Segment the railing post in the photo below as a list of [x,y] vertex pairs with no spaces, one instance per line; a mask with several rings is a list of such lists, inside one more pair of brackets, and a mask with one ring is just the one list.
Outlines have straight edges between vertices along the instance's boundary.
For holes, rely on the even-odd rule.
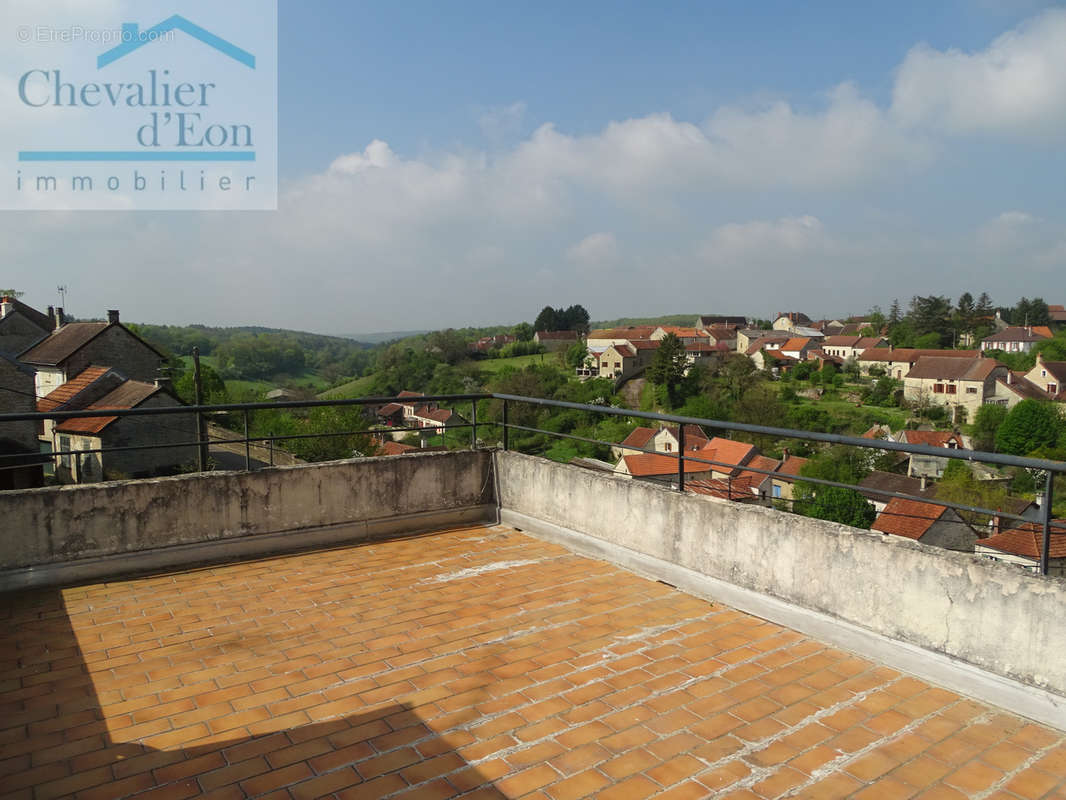
[[471,431],[472,437],[471,448],[475,450],[477,449],[477,401],[473,399],[472,404],[471,422],[472,426]]
[[270,466],[274,466],[274,439],[270,437],[269,442],[269,462]]
[[[206,422],[203,412],[196,412],[197,433],[198,471],[203,473],[206,469],[209,457],[208,445],[204,442],[208,440]],[[194,401],[197,406],[203,406],[202,375],[198,347],[193,347],[192,353],[194,368]]]
[[509,429],[508,424],[509,418],[508,409],[509,411],[508,401],[504,398],[503,403],[502,417],[503,421],[503,450],[506,451],[509,449]]
[[244,435],[246,454],[246,471],[251,471],[251,463],[249,429],[249,419],[248,410],[244,409],[243,413],[244,429]]
[[1045,505],[1043,511],[1043,544],[1040,555],[1040,574],[1047,576],[1049,572],[1049,556],[1050,546],[1054,480],[1054,472],[1048,469],[1047,473],[1045,495]]
[[685,437],[684,424],[679,424],[678,429],[679,458],[678,461],[678,488],[679,492],[684,493],[685,489]]

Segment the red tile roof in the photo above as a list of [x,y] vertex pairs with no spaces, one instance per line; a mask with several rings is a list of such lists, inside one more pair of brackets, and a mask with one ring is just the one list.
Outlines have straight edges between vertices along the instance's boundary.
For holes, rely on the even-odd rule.
[[873,523],[871,529],[908,538],[918,541],[946,511],[946,507],[921,502],[892,498]]
[[788,350],[801,351],[810,344],[811,340],[808,338],[791,338],[781,346],[781,350]]
[[[1043,545],[1043,527],[1041,523],[1027,522],[1016,528],[1001,532],[985,539],[979,540],[975,543],[1006,553],[1038,560],[1041,556]],[[1066,558],[1066,520],[1057,519],[1052,522],[1048,559],[1057,559]]]
[[966,359],[938,356],[920,356],[905,378],[920,379],[971,381],[984,381],[995,369],[1003,367],[995,359],[978,357]]
[[620,446],[627,446],[637,448],[645,448],[648,443],[656,435],[656,430],[649,427],[638,427],[628,435],[620,444]]
[[[641,454],[622,456],[630,473],[635,477],[644,477],[674,475],[678,472],[678,458],[674,456],[662,455],[655,453],[643,453]],[[712,470],[712,465],[689,461],[685,461],[685,474],[707,472]]]
[[399,455],[410,452],[418,452],[419,448],[413,446],[389,440],[383,443],[380,447],[382,454],[388,456]]
[[[742,470],[736,479],[747,480],[756,486],[773,476],[766,474],[768,472],[776,472],[782,463],[775,459],[760,455],[756,455],[745,465],[747,469]],[[766,472],[755,472],[751,470],[762,470]]]
[[937,431],[905,430],[902,435],[905,443],[947,448],[952,441],[958,448],[963,448],[964,444],[960,435],[949,431]]
[[54,410],[68,403],[79,393],[90,386],[94,382],[108,373],[112,367],[104,366],[91,366],[79,373],[76,377],[57,388],[44,397],[37,400],[37,412],[46,412]]
[[718,463],[712,468],[716,471],[725,472],[735,475],[740,471],[740,467],[747,464],[756,454],[756,449],[753,445],[718,437],[714,437],[696,452],[696,456]]
[[630,346],[636,350],[651,350],[658,349],[661,343],[659,340],[643,339],[633,339],[629,341]]
[[923,356],[931,356],[943,358],[967,358],[972,359],[980,356],[980,350],[942,350],[920,349],[875,347],[864,350],[859,356],[860,361],[908,362],[913,363]]
[[777,476],[784,476],[798,477],[803,466],[807,464],[810,459],[788,455],[784,460],[781,466],[777,471]]
[[[96,402],[88,406],[86,410],[110,410],[135,408],[162,389],[152,384],[129,380]],[[55,426],[57,431],[65,433],[75,433],[95,435],[100,433],[119,418],[112,416],[67,419]]]
[[1004,329],[981,340],[988,343],[1010,342],[1037,342],[1051,338],[1053,334],[1047,326],[1032,326],[1028,328],[1020,326],[1012,326]]
[[686,490],[695,493],[727,500],[739,501],[756,499],[755,488],[760,481],[753,482],[749,477],[739,476],[728,480],[699,478],[686,482]]

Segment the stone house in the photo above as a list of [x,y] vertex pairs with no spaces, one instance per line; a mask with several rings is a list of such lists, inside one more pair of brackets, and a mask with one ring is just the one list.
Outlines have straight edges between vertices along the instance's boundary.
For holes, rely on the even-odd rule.
[[[679,426],[661,426],[658,428],[638,427],[621,442],[611,448],[613,458],[619,459],[624,455],[650,450],[666,453],[677,453],[679,448]],[[684,425],[686,451],[695,451],[706,445],[709,439],[702,429],[695,425]]]
[[[1018,527],[993,533],[990,537],[978,540],[975,547],[975,555],[1020,566],[1031,572],[1038,572],[1043,548],[1043,523],[1029,522],[1020,524]],[[1048,554],[1049,576],[1066,577],[1066,520],[1054,519],[1051,526],[1050,545]]]
[[[33,421],[0,423],[0,490],[42,487],[44,478],[43,463],[48,461],[47,456],[42,460],[37,434],[37,424]],[[33,371],[0,352],[0,413],[35,413],[36,403]]]
[[153,383],[166,361],[165,356],[127,328],[121,324],[118,311],[108,311],[108,322],[81,322],[62,325],[44,339],[20,354],[19,360],[36,369],[36,391],[38,397],[43,397],[92,365],[101,364],[113,366],[129,379]]
[[962,552],[973,552],[978,538],[977,532],[962,519],[954,509],[939,505],[897,498],[892,498],[878,515],[871,527],[875,531],[900,536],[929,545]]
[[[902,443],[948,449],[970,449],[970,443],[962,434],[952,432],[921,430],[904,430],[895,435],[896,441]],[[950,459],[946,456],[940,457],[911,453],[908,456],[907,477],[940,479]]]
[[932,356],[946,358],[974,359],[980,355],[980,350],[949,350],[896,348],[890,347],[877,347],[864,350],[857,357],[858,365],[863,375],[869,375],[872,369],[879,368],[889,377],[902,381],[921,356]]
[[972,421],[980,407],[995,397],[997,380],[1006,379],[1009,374],[1009,369],[990,358],[975,357],[968,359],[952,357],[921,356],[904,378],[904,398],[913,404],[926,404],[943,406],[951,410],[953,421],[959,422],[959,410],[965,411],[966,420]]
[[0,354],[5,354],[13,357],[22,352],[48,335],[55,328],[55,311],[51,307],[47,315],[12,297],[2,297],[0,301]]
[[[180,400],[158,384],[124,379],[118,386],[93,402],[83,405],[87,392],[60,406],[55,410],[99,410],[104,413],[99,417],[74,418],[57,422],[52,430],[56,477],[63,483],[81,483],[112,479],[145,477],[176,473],[185,467],[196,463],[198,430],[195,414],[184,414],[119,417],[105,415],[107,410],[142,408],[170,408],[181,405]],[[93,452],[118,448],[136,448],[151,444],[149,449],[120,449],[113,452]],[[104,382],[114,373],[106,373],[100,380]]]
[[982,340],[980,346],[982,351],[993,350],[999,350],[1009,353],[1031,353],[1032,347],[1042,341],[1052,338],[1053,334],[1048,326],[1038,326],[1018,327],[1013,326],[1005,328]]

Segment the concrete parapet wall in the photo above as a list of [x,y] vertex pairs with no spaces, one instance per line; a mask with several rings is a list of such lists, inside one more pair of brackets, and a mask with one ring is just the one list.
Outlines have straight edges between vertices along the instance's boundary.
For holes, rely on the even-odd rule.
[[339,542],[486,520],[495,517],[491,452],[444,452],[423,455],[362,459],[267,469],[251,473],[230,472],[0,493],[0,590],[23,586],[83,580],[130,571]]
[[640,567],[627,553],[647,557],[642,563],[672,564],[730,586],[740,587],[963,662],[1021,683],[1066,696],[1066,659],[1061,656],[1066,637],[1066,580],[1032,575],[1010,565],[921,545],[908,540],[754,506],[689,495],[640,481],[620,479],[515,453],[498,452],[496,458],[502,522],[515,524],[524,519],[535,533],[537,525],[590,538],[603,557]]

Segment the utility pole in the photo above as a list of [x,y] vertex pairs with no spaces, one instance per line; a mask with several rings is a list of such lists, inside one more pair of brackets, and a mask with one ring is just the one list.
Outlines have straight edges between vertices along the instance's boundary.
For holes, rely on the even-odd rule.
[[[197,412],[198,467],[200,472],[205,472],[208,459],[208,452],[206,424],[206,420],[201,412]],[[201,370],[198,347],[193,347],[192,353],[194,368],[194,399],[197,406],[203,405],[203,395]]]

